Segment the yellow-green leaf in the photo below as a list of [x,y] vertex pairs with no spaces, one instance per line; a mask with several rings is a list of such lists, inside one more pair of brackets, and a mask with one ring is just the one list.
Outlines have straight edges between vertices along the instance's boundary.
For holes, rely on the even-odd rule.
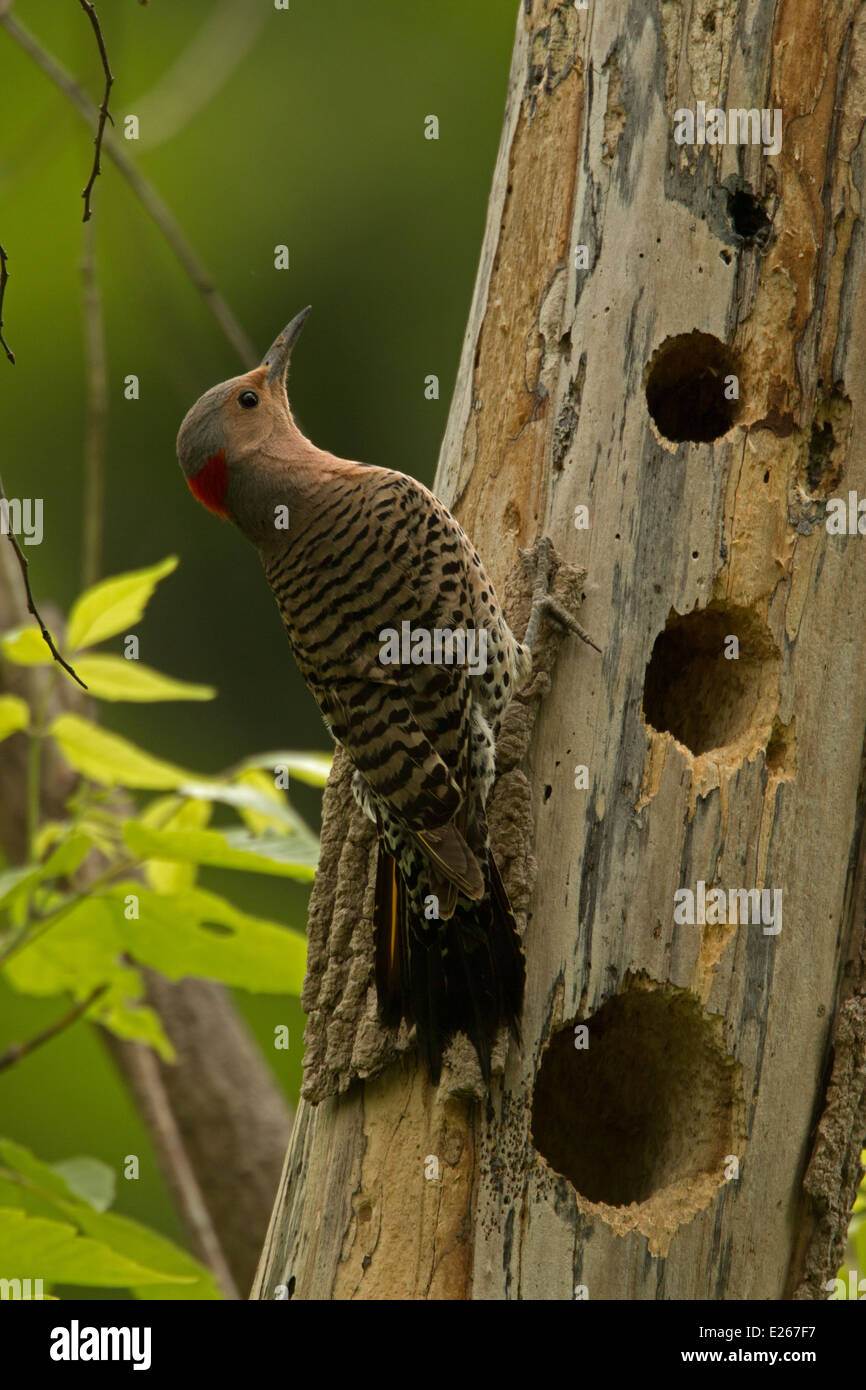
[[150,1006],[112,997],[106,1004],[102,1001],[88,1014],[116,1036],[129,1040],[148,1044],[167,1063],[175,1062],[177,1057],[174,1047],[164,1030],[160,1017]]
[[72,714],[62,714],[53,721],[48,731],[57,741],[67,761],[81,774],[104,785],[123,785],[129,788],[171,789],[194,775],[172,763],[156,758],[119,735],[105,731],[87,720]]
[[[248,768],[237,776],[236,783],[239,787],[248,788],[257,793],[264,803],[260,806],[238,805],[238,812],[245,823],[253,833],[258,834],[282,828],[285,818],[284,814],[285,800],[283,793],[277,790],[272,776],[259,768]],[[270,809],[268,803],[273,803],[273,809]]]
[[3,656],[16,664],[27,666],[52,664],[53,657],[39,629],[32,624],[7,631],[0,640]]
[[47,1220],[28,1216],[24,1211],[4,1207],[0,1212],[0,1246],[3,1250],[4,1268],[11,1270],[39,1270],[46,1281],[60,1282],[93,1286],[120,1286],[143,1285],[186,1280],[192,1283],[192,1276],[171,1275],[147,1267],[109,1248],[105,1243],[81,1234],[70,1222]]
[[[63,1164],[53,1169],[19,1145],[0,1139],[0,1210],[13,1210],[28,1219],[62,1222],[75,1228],[79,1236],[98,1243],[114,1257],[133,1262],[147,1271],[147,1283],[138,1296],[154,1298],[214,1298],[219,1296],[213,1277],[195,1260],[162,1236],[130,1219],[108,1211],[97,1211],[90,1198],[80,1195],[59,1171]],[[85,1278],[74,1281],[89,1284],[94,1280]]]
[[133,852],[147,858],[159,858],[303,879],[313,879],[318,855],[318,844],[313,835],[252,836],[242,831],[223,832],[211,829],[191,829],[168,831],[147,829],[136,821],[127,821],[123,828],[124,836]]
[[[161,798],[147,807],[141,818],[142,822],[150,827],[167,830],[188,828],[201,829],[207,827],[212,814],[212,804],[207,801],[181,801],[177,798]],[[160,893],[176,893],[194,887],[197,875],[197,864],[158,859],[149,859],[144,864],[145,875],[150,887]],[[173,804],[175,809],[166,817],[165,808]]]
[[177,557],[171,556],[153,566],[121,574],[102,581],[84,592],[75,603],[71,612],[67,632],[67,641],[71,651],[93,645],[126,630],[139,621],[160,579],[174,570],[178,562]]
[[29,723],[29,707],[23,699],[12,695],[1,695],[0,700],[0,741],[16,732],[27,727]]
[[[294,929],[241,911],[221,896],[199,890],[165,894],[143,890],[137,882],[114,884],[109,891],[117,906],[116,928],[128,952],[140,964],[154,968],[173,981],[189,976],[210,979],[249,990],[300,995],[306,967],[307,941],[303,934]],[[132,894],[137,898],[137,915],[128,917],[122,906]]]
[[150,702],[176,700],[210,700],[217,694],[213,687],[185,682],[163,674],[139,662],[111,655],[100,654],[77,657],[74,667],[88,688],[88,693],[98,698],[114,701]]
[[324,787],[331,769],[333,758],[330,753],[309,752],[285,750],[259,754],[245,760],[240,766],[240,772],[252,768],[267,768],[273,773],[276,769],[288,771],[289,776],[311,785]]

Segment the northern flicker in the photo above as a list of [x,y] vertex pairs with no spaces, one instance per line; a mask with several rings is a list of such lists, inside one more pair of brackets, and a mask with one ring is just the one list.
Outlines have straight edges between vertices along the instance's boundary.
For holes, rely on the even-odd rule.
[[187,413],[176,441],[180,464],[192,493],[208,510],[233,522],[258,551],[297,662],[330,732],[352,762],[354,799],[377,826],[378,852],[374,915],[376,984],[380,1016],[386,1027],[413,1022],[434,1083],[439,1081],[443,1048],[456,1031],[465,1031],[475,1048],[484,1077],[489,1080],[491,1045],[501,1024],[518,1037],[525,971],[521,941],[490,845],[484,810],[494,778],[496,742],[506,704],[532,671],[531,645],[544,609],[587,639],[581,628],[546,595],[541,577],[523,644],[511,632],[478,554],[456,520],[427,488],[406,474],[339,458],[308,441],[293,420],[285,385],[292,350],[309,312],[307,307],[283,330],[257,369],[211,388]]

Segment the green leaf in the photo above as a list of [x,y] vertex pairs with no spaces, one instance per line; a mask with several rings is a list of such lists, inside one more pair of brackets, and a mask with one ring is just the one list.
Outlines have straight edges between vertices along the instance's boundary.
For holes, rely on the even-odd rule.
[[52,655],[38,627],[29,624],[7,631],[0,640],[0,647],[4,657],[16,664],[28,666],[50,665],[53,661]]
[[[167,1239],[132,1220],[114,1213],[98,1212],[75,1192],[57,1171],[39,1160],[22,1146],[7,1140],[0,1140],[0,1216],[14,1208],[14,1215],[27,1219],[49,1217],[52,1225],[72,1223],[77,1238],[99,1244],[103,1253],[134,1266],[126,1269],[124,1276],[98,1279],[55,1275],[50,1277],[37,1266],[34,1277],[54,1278],[56,1282],[95,1283],[133,1288],[140,1296],[149,1298],[212,1299],[220,1296],[210,1272]],[[0,1235],[0,1248],[5,1259],[7,1251]],[[33,1267],[28,1251],[26,1267]]]
[[87,1013],[116,1036],[149,1045],[165,1062],[172,1063],[178,1059],[171,1041],[165,1032],[159,1016],[149,1005],[134,1002],[114,996],[104,998]]
[[256,835],[283,829],[286,823],[286,815],[290,810],[284,793],[276,788],[272,775],[260,769],[249,768],[238,774],[235,785],[246,793],[251,791],[255,796],[255,801],[238,803],[237,809],[245,825]]
[[[211,802],[194,800],[182,801],[176,797],[160,797],[150,804],[141,815],[141,823],[156,829],[168,830],[189,828],[200,829],[208,826],[212,813]],[[194,887],[197,875],[197,866],[192,863],[183,863],[157,859],[148,859],[144,866],[145,876],[150,887],[161,893],[179,892]]]
[[77,1000],[83,999],[97,987],[108,982],[125,971],[128,985],[133,982],[127,978],[135,973],[117,963],[122,944],[115,925],[114,904],[105,899],[93,897],[82,900],[71,907],[63,909],[40,926],[39,934],[6,962],[2,970],[18,992],[40,996],[54,995],[69,990]]
[[[23,1210],[0,1208],[0,1247],[3,1253],[4,1269],[29,1271],[48,1282],[58,1282],[89,1286],[122,1287],[147,1285],[166,1282],[164,1274],[116,1252],[102,1242],[83,1235],[70,1223],[28,1216]],[[172,1283],[183,1276],[171,1276]]]
[[198,800],[215,801],[230,805],[242,812],[249,810],[257,816],[259,822],[253,827],[257,831],[272,828],[287,830],[293,833],[305,830],[304,824],[269,780],[264,778],[268,791],[256,785],[246,785],[240,782],[224,782],[207,780],[183,783],[177,788],[183,795]]
[[134,821],[126,821],[123,827],[124,838],[134,853],[146,858],[167,859],[216,867],[231,868],[308,880],[313,878],[318,857],[318,845],[313,835],[267,836],[256,837],[245,831],[224,832],[212,829],[163,831],[149,829]]
[[11,695],[0,695],[0,742],[12,734],[28,727],[30,720],[30,712],[27,703],[21,698]]
[[103,1212],[111,1206],[115,1197],[116,1175],[114,1169],[99,1159],[89,1156],[74,1156],[51,1165],[54,1172],[60,1175],[72,1193],[86,1202],[96,1211]]
[[264,768],[273,772],[278,767],[287,769],[289,774],[308,784],[322,787],[326,784],[333,761],[332,754],[297,751],[274,751],[276,752],[258,754],[243,761],[239,766],[240,771],[250,768]]
[[202,701],[213,699],[217,692],[213,687],[188,683],[165,675],[139,662],[115,656],[99,654],[76,657],[75,669],[87,686],[89,695],[111,701],[153,702],[157,701],[188,700]]
[[138,896],[139,919],[120,918],[118,929],[135,961],[154,967],[173,981],[193,975],[254,991],[300,995],[306,967],[306,937],[297,931],[240,911],[221,896],[200,890],[167,894],[152,893],[131,882],[112,888],[119,900],[133,892]]
[[[67,1181],[49,1165],[42,1162],[28,1149],[12,1140],[0,1138],[0,1162],[10,1168],[21,1178],[25,1178],[29,1189],[41,1188],[44,1195],[50,1195],[64,1200],[71,1195]],[[10,1205],[18,1205],[14,1202]]]
[[74,833],[67,833],[67,837],[48,857],[44,863],[37,865],[31,864],[0,872],[0,908],[12,907],[23,899],[31,889],[43,881],[55,877],[66,877],[75,872],[92,847],[93,841],[91,836],[76,829]]
[[67,632],[67,641],[70,649],[74,651],[86,646],[91,646],[109,637],[125,631],[138,622],[159,580],[174,570],[178,562],[177,557],[170,557],[148,568],[121,574],[102,581],[86,591],[78,598],[70,614]]
[[48,997],[70,991],[76,1000],[83,1000],[96,988],[106,986],[106,991],[88,1007],[83,1017],[101,1024],[119,1037],[147,1043],[169,1063],[177,1057],[156,1013],[148,1006],[138,1002],[144,990],[139,972],[120,958],[124,949],[123,902],[107,896],[87,898],[61,910],[41,926],[38,934],[5,962],[2,969],[11,986],[21,993]]
[[80,866],[92,847],[92,837],[78,828],[73,831],[68,828],[66,836],[47,858],[41,868],[41,878],[67,877],[73,874]]
[[154,757],[121,736],[105,731],[89,721],[73,714],[62,714],[53,721],[48,731],[56,740],[69,764],[83,775],[104,785],[124,785],[132,788],[171,789],[193,775],[171,763]]
[[25,895],[28,888],[39,881],[40,875],[40,867],[31,865],[0,871],[0,908],[9,907]]

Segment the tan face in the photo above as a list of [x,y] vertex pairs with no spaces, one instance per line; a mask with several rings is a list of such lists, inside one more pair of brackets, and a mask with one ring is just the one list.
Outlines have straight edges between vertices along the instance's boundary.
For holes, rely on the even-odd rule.
[[239,461],[251,453],[265,452],[270,437],[276,432],[283,431],[290,416],[285,388],[282,380],[269,380],[268,367],[262,366],[225,384],[225,392],[218,411],[229,462]]
[[241,473],[245,459],[277,453],[276,442],[292,420],[284,384],[293,347],[309,312],[308,307],[298,315],[279,336],[257,369],[213,387],[201,397],[187,414],[178,433],[177,448],[179,462],[192,492],[208,509],[223,517],[229,517],[228,496],[232,475]]

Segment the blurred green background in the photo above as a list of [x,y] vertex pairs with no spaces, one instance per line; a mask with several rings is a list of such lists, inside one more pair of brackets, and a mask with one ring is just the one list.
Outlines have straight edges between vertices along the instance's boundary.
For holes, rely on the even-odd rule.
[[[366,0],[292,0],[289,11],[276,11],[270,0],[96,0],[115,80],[110,103],[120,138],[126,114],[139,115],[140,139],[123,145],[169,206],[262,355],[288,320],[308,302],[314,310],[293,363],[290,393],[298,423],[321,447],[432,480],[468,313],[504,105],[517,5],[506,0]],[[141,660],[163,671],[218,687],[219,699],[205,705],[100,706],[103,721],[160,755],[212,774],[254,751],[283,747],[326,749],[330,740],[295,668],[257,559],[239,535],[192,502],[175,461],[175,437],[182,417],[201,392],[243,367],[153,223],[107,157],[94,196],[96,252],[104,305],[110,396],[103,574],[136,568],[177,552],[180,569],[160,586],[141,628]],[[43,497],[45,541],[27,551],[36,598],[68,607],[81,586],[82,462],[86,399],[81,280],[83,188],[92,160],[92,135],[62,94],[0,29],[3,131],[0,141],[0,239],[10,259],[3,328],[18,365],[0,360],[0,468],[8,497]],[[79,1025],[0,1076],[0,1129],[49,1161],[88,1152],[119,1168],[126,1153],[141,1155],[141,1181],[120,1183],[116,1209],[183,1240],[143,1128],[92,1029]],[[16,0],[13,12],[99,101],[103,80],[92,29],[76,0]],[[238,1001],[293,1102],[298,1096],[303,1018],[296,1000],[238,994]],[[290,881],[214,873],[204,879],[250,910],[303,927],[307,894]],[[58,1017],[58,1001],[25,999],[0,991],[0,1049]],[[317,826],[319,794],[296,785],[292,799]],[[288,1022],[292,1051],[273,1051],[273,1028]],[[125,401],[122,380],[133,372],[140,380],[140,400]],[[440,399],[425,400],[424,378],[439,376]],[[289,247],[290,269],[274,269],[276,245]],[[424,139],[424,118],[439,118],[439,141]]]

